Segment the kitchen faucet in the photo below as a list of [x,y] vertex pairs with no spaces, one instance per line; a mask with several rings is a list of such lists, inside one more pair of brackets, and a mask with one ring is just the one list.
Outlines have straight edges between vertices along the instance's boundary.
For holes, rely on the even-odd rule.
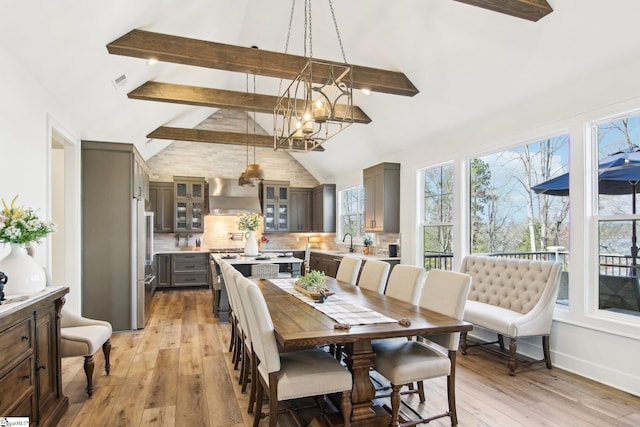
[[342,242],[345,242],[346,237],[348,236],[350,237],[350,241],[349,252],[354,252],[353,242],[353,238],[352,234],[348,233],[346,233],[343,238]]

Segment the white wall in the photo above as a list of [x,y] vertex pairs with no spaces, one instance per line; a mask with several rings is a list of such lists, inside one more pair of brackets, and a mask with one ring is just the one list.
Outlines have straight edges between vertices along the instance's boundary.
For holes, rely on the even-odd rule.
[[[4,82],[0,107],[0,196],[8,201],[18,193],[18,203],[39,210],[40,216],[47,220],[51,219],[49,171],[50,167],[49,149],[51,145],[49,123],[52,116],[69,128],[71,123],[63,121],[64,111],[50,96],[47,91],[0,45],[0,81]],[[49,242],[45,240],[35,249],[35,258],[43,266],[50,265],[51,256],[49,246]],[[67,298],[68,304],[73,306],[78,298],[79,283],[74,283]],[[7,249],[0,247],[0,257],[4,256]],[[80,222],[77,221],[74,226],[80,229]]]
[[[419,169],[454,160],[457,181],[455,185],[456,211],[454,232],[456,236],[454,265],[458,267],[462,257],[468,250],[466,224],[466,174],[463,170],[467,160],[473,156],[501,149],[557,132],[568,132],[571,138],[570,153],[570,169],[571,175],[570,308],[557,307],[555,315],[551,341],[552,359],[556,366],[616,387],[640,396],[640,365],[636,357],[640,352],[640,318],[597,312],[592,305],[591,285],[597,278],[597,262],[590,262],[591,248],[597,247],[595,226],[589,215],[590,203],[585,194],[588,183],[583,182],[587,172],[585,161],[591,143],[586,130],[586,122],[627,111],[640,110],[640,61],[631,58],[627,65],[603,71],[600,75],[579,77],[571,84],[537,96],[528,103],[516,105],[504,112],[421,141],[410,149],[384,161],[401,162],[401,206],[402,263],[421,264],[417,199],[417,176]],[[340,190],[363,182],[361,174],[351,173],[336,178],[337,189]],[[540,340],[536,338],[520,343],[519,349],[525,354],[541,357]],[[476,332],[485,337],[481,330]]]

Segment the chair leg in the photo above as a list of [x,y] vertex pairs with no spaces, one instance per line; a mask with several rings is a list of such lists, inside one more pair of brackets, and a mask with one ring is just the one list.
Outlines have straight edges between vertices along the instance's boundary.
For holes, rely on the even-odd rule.
[[230,318],[231,330],[230,340],[228,352],[232,352],[235,342],[235,337],[236,333],[235,322],[233,314],[230,314]]
[[515,375],[515,371],[517,368],[516,352],[516,348],[517,344],[516,343],[517,339],[515,337],[511,337],[510,339],[509,348],[509,360],[507,366],[509,371],[509,375],[513,376]]
[[422,381],[418,381],[417,384],[417,389],[420,401],[423,402],[427,401],[426,400],[424,390],[424,382]]
[[242,384],[241,391],[242,393],[246,393],[247,389],[247,386],[249,382],[249,372],[251,368],[251,361],[249,357],[249,350],[245,344],[244,351],[244,356],[242,361],[241,380],[241,386]]
[[400,388],[403,386],[399,385],[391,384],[392,388],[391,399],[392,410],[390,426],[395,427],[399,426],[399,417],[400,395]]
[[258,360],[255,354],[252,349],[251,356],[251,382],[250,395],[247,413],[252,414],[254,410],[254,406],[256,401],[257,383],[259,383],[258,375],[257,370],[257,366]]
[[462,332],[460,336],[460,345],[459,343],[460,350],[463,355],[466,355],[467,353],[468,344],[467,343],[467,332]]
[[105,360],[105,370],[107,375],[109,375],[111,366],[110,363],[110,359],[111,343],[110,338],[103,344],[102,348]]
[[87,388],[86,390],[89,397],[91,397],[93,392],[93,384],[92,380],[94,368],[95,364],[93,355],[84,357],[84,369],[87,379]]
[[278,382],[277,373],[270,373],[269,376],[269,427],[277,427],[278,409],[278,397],[277,392]]
[[550,356],[549,335],[543,335],[542,338],[544,357],[545,362],[546,366],[548,369],[552,369],[552,365]]
[[254,414],[253,427],[258,427],[262,413],[262,406],[264,395],[264,390],[261,379],[258,378],[256,388],[257,386],[255,405],[254,410]]
[[498,344],[501,351],[505,351],[504,338],[502,334],[498,334]]
[[351,391],[347,390],[342,393],[341,409],[343,416],[343,422],[345,427],[350,427],[350,423],[352,407],[351,396]]
[[451,363],[450,373],[447,379],[447,392],[448,398],[449,410],[452,426],[457,424],[457,414],[455,396],[455,381],[456,359],[456,352],[452,351],[449,351],[449,356]]

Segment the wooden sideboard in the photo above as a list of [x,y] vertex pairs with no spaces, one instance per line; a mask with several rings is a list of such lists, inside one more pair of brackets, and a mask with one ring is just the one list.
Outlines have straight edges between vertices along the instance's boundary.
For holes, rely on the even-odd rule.
[[59,350],[60,344],[60,311],[64,302],[64,295],[70,290],[66,287],[48,287],[44,291],[21,302],[12,302],[11,298],[0,306],[0,416],[30,417],[30,425],[45,426],[55,426],[68,409],[68,398],[62,394],[61,365]]

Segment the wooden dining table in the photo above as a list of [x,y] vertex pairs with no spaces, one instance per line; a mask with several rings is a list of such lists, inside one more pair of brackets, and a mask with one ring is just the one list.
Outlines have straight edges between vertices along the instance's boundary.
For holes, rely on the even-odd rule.
[[346,355],[345,361],[353,376],[352,405],[352,426],[376,426],[389,425],[389,416],[385,411],[374,405],[375,389],[369,375],[369,370],[373,365],[375,354],[372,350],[371,341],[375,339],[399,337],[424,336],[434,334],[468,331],[472,330],[472,324],[383,295],[327,277],[325,285],[334,295],[357,305],[368,308],[397,321],[393,322],[364,325],[351,325],[349,329],[335,329],[336,321],[295,296],[266,279],[255,279],[262,292],[270,311],[278,343],[285,349],[294,349],[298,347],[331,344],[342,344]]

